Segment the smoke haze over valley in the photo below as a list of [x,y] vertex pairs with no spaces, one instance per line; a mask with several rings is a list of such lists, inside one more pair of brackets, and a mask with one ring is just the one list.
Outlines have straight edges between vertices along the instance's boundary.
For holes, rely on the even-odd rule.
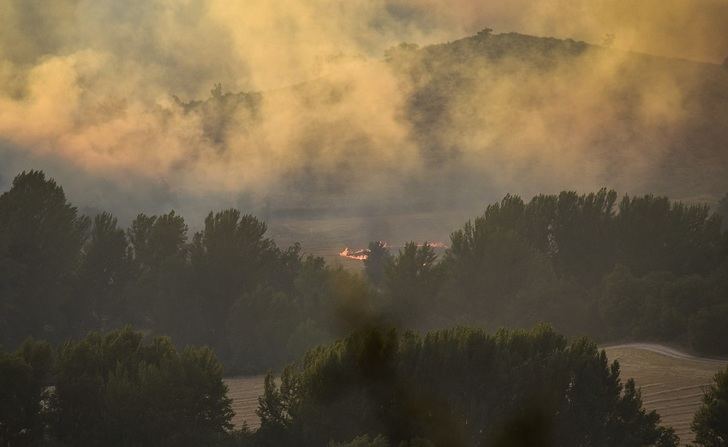
[[728,427],[728,0],[0,0],[0,446],[211,447],[633,447],[726,446]]
[[310,242],[309,250],[381,239],[445,239],[454,226],[506,192],[529,196],[566,189],[585,191],[605,186],[627,193],[653,192],[684,200],[715,203],[728,188],[725,170],[728,166],[728,71],[721,64],[728,51],[728,35],[720,30],[728,18],[728,4],[716,0],[685,1],[605,2],[523,1],[494,4],[464,0],[445,2],[430,0],[235,2],[199,0],[134,2],[133,7],[110,1],[65,0],[46,4],[16,0],[5,0],[0,7],[0,183],[7,188],[15,172],[40,167],[63,184],[70,198],[88,213],[109,209],[128,223],[138,211],[156,213],[175,209],[197,223],[209,210],[235,206],[267,219],[276,238]]

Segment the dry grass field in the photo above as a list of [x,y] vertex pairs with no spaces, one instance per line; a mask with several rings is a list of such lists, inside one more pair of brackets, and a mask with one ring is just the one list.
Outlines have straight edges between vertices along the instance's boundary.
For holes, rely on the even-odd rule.
[[233,401],[232,406],[235,415],[232,421],[236,428],[240,428],[245,421],[250,429],[257,429],[260,424],[259,419],[255,412],[258,406],[258,397],[263,394],[264,384],[264,375],[256,376],[243,376],[226,378],[225,381],[229,389],[228,394]]
[[621,377],[625,380],[631,377],[642,390],[642,396],[645,407],[650,410],[655,410],[661,415],[663,424],[674,428],[683,444],[694,441],[690,428],[690,424],[696,410],[700,405],[704,387],[710,384],[715,373],[726,365],[725,361],[697,358],[663,346],[650,344],[629,344],[604,348],[610,360],[618,360],[621,367]]
[[[610,361],[616,360],[620,362],[623,380],[632,377],[641,388],[645,407],[650,410],[654,409],[661,415],[663,424],[673,427],[684,443],[692,441],[690,425],[694,412],[699,406],[704,387],[710,383],[714,374],[728,362],[698,358],[659,345],[645,344],[628,344],[605,348]],[[240,427],[245,421],[251,429],[259,428],[259,420],[255,412],[257,405],[257,398],[262,394],[264,376],[232,377],[226,379],[235,414],[233,421],[236,427]]]

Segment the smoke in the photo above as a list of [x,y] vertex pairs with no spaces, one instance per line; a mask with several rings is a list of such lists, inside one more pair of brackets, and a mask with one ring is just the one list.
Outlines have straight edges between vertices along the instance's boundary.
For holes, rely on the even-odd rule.
[[[230,2],[225,0],[58,0],[52,1],[3,0],[0,9],[0,177],[6,183],[21,168],[47,169],[80,205],[111,209],[127,218],[137,211],[156,212],[174,207],[195,218],[210,208],[233,205],[269,213],[269,208],[356,209],[372,214],[392,209],[419,210],[443,207],[474,212],[482,203],[508,191],[525,194],[571,188],[592,189],[606,184],[627,191],[648,190],[685,196],[715,196],[725,184],[697,184],[681,190],[657,171],[674,162],[669,148],[704,105],[692,102],[706,69],[719,83],[725,81],[718,66],[694,64],[672,71],[673,61],[637,58],[627,50],[717,63],[728,54],[728,35],[721,30],[728,17],[728,4],[719,0],[574,1],[556,0],[499,2],[424,0],[307,0]],[[385,50],[403,41],[424,45],[447,42],[486,28],[585,40],[609,45],[611,49],[574,46],[575,52],[557,51],[525,62],[517,57],[460,59],[436,55],[449,49],[436,46],[413,54],[410,67],[405,56],[385,61]],[[224,88],[209,95],[218,82]],[[225,92],[249,92],[246,97]]]

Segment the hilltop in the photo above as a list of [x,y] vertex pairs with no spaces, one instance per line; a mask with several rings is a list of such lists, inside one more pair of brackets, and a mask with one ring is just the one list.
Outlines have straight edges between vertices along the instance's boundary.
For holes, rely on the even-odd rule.
[[[728,189],[728,180],[723,174],[728,166],[728,70],[720,65],[627,52],[576,41],[509,33],[495,34],[486,29],[476,35],[446,43],[421,47],[404,43],[387,50],[384,60],[401,93],[396,120],[409,135],[407,140],[415,149],[379,147],[376,124],[365,122],[378,109],[353,111],[362,100],[356,90],[373,86],[350,76],[324,77],[270,92],[224,93],[219,85],[206,101],[179,102],[187,113],[201,113],[206,135],[224,151],[228,132],[251,131],[292,111],[276,105],[293,103],[305,126],[288,128],[296,148],[307,156],[285,177],[288,184],[271,193],[271,201],[282,207],[331,207],[338,196],[356,197],[356,206],[372,208],[367,189],[381,177],[386,187],[408,195],[410,207],[418,209],[445,208],[482,201],[484,193],[496,196],[508,191],[526,194],[536,191],[607,186],[634,193],[650,191],[682,200],[716,202]],[[420,163],[403,175],[371,155],[393,150],[392,162],[411,163],[414,156]],[[372,200],[374,208],[397,206],[390,193]],[[343,155],[334,168],[318,161],[333,154]],[[311,203],[311,193],[317,193],[315,203]]]

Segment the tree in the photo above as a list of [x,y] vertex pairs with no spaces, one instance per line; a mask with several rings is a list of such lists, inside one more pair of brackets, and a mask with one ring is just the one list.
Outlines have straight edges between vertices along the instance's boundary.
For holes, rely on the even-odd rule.
[[364,261],[365,273],[369,281],[376,287],[381,287],[385,279],[385,273],[392,260],[392,257],[385,242],[381,241],[373,241],[375,242],[370,242],[368,247],[369,253],[367,257]]
[[714,382],[705,392],[703,399],[703,405],[695,414],[691,427],[696,436],[695,440],[698,445],[709,447],[723,447],[728,446],[728,367],[715,375]]
[[87,326],[77,329],[78,334],[93,329],[105,329],[119,322],[129,322],[131,318],[131,311],[126,300],[126,296],[131,278],[131,253],[124,230],[117,227],[117,219],[105,212],[94,216],[90,237],[84,247],[78,278],[78,296],[75,303],[78,307],[72,311],[76,319],[84,318]]
[[187,253],[187,234],[188,228],[182,217],[172,212],[158,216],[148,216],[140,213],[132,223],[127,233],[134,252],[135,260],[142,271],[146,272],[150,271],[154,272],[161,268],[163,264],[171,258],[185,258]]
[[728,321],[728,304],[720,304],[713,306],[707,306],[702,308],[691,316],[689,322],[689,329],[688,333],[690,341],[691,347],[698,352],[708,355],[723,355],[728,352],[728,326],[725,321]]
[[43,404],[48,402],[47,386],[49,382],[53,360],[51,346],[47,343],[27,339],[15,353],[6,353],[0,349],[0,445],[7,446],[39,445],[44,437],[48,414],[44,412]]
[[58,339],[67,331],[67,325],[63,317],[63,306],[70,298],[70,281],[77,267],[89,222],[87,218],[79,216],[75,207],[68,203],[62,188],[52,179],[47,179],[42,171],[24,171],[14,179],[11,189],[0,196],[0,307],[3,311],[0,317],[0,335],[7,344],[15,345],[29,335],[42,336]]
[[126,232],[132,248],[134,275],[136,280],[129,298],[133,303],[137,319],[140,315],[153,322],[153,326],[161,333],[170,335],[180,343],[200,343],[204,325],[201,315],[201,304],[195,298],[192,288],[191,270],[189,264],[189,248],[187,242],[188,227],[182,217],[172,212],[156,216],[138,215]]
[[256,434],[256,439],[262,447],[268,446],[272,447],[284,445],[288,442],[288,425],[290,421],[288,410],[284,405],[288,404],[288,399],[282,396],[283,391],[279,390],[276,386],[274,376],[270,372],[266,374],[264,381],[264,390],[263,395],[258,398],[258,408],[256,412],[261,422],[260,428]]
[[222,348],[225,343],[225,322],[228,316],[228,312],[235,301],[244,294],[254,291],[261,282],[262,274],[275,260],[274,242],[264,237],[268,227],[252,215],[241,215],[239,210],[229,209],[216,213],[210,213],[205,220],[204,230],[195,234],[191,249],[191,261],[198,297],[206,303],[204,307],[207,327],[211,330],[207,340],[215,349]]
[[501,331],[491,336],[481,330],[461,328],[430,333],[422,337],[385,328],[375,328],[359,331],[334,344],[316,349],[284,371],[279,390],[268,389],[264,408],[275,416],[275,426],[287,436],[285,445],[325,445],[328,441],[343,442],[364,435],[385,437],[394,445],[416,439],[427,440],[436,445],[463,446],[504,446],[525,440],[523,431],[532,430],[530,439],[536,445],[571,446],[596,445],[633,447],[678,445],[673,431],[659,426],[659,415],[643,410],[639,392],[632,381],[621,384],[618,363],[609,364],[604,351],[599,351],[594,343],[581,339],[571,343],[547,327],[540,327],[530,331]]
[[390,301],[393,317],[407,327],[411,327],[423,324],[423,317],[434,305],[441,282],[441,270],[436,262],[437,256],[432,248],[427,244],[418,247],[416,243],[409,242],[399,251],[398,255],[389,262],[386,269],[384,286]]
[[186,348],[179,353],[168,338],[157,337],[145,343],[142,334],[127,328],[105,334],[92,333],[83,340],[65,343],[59,350],[54,399],[56,418],[55,431],[59,441],[74,445],[99,445],[118,446],[133,445],[186,446],[211,445],[233,427],[230,422],[233,414],[230,399],[226,396],[227,388],[222,379],[222,366],[208,348]]

